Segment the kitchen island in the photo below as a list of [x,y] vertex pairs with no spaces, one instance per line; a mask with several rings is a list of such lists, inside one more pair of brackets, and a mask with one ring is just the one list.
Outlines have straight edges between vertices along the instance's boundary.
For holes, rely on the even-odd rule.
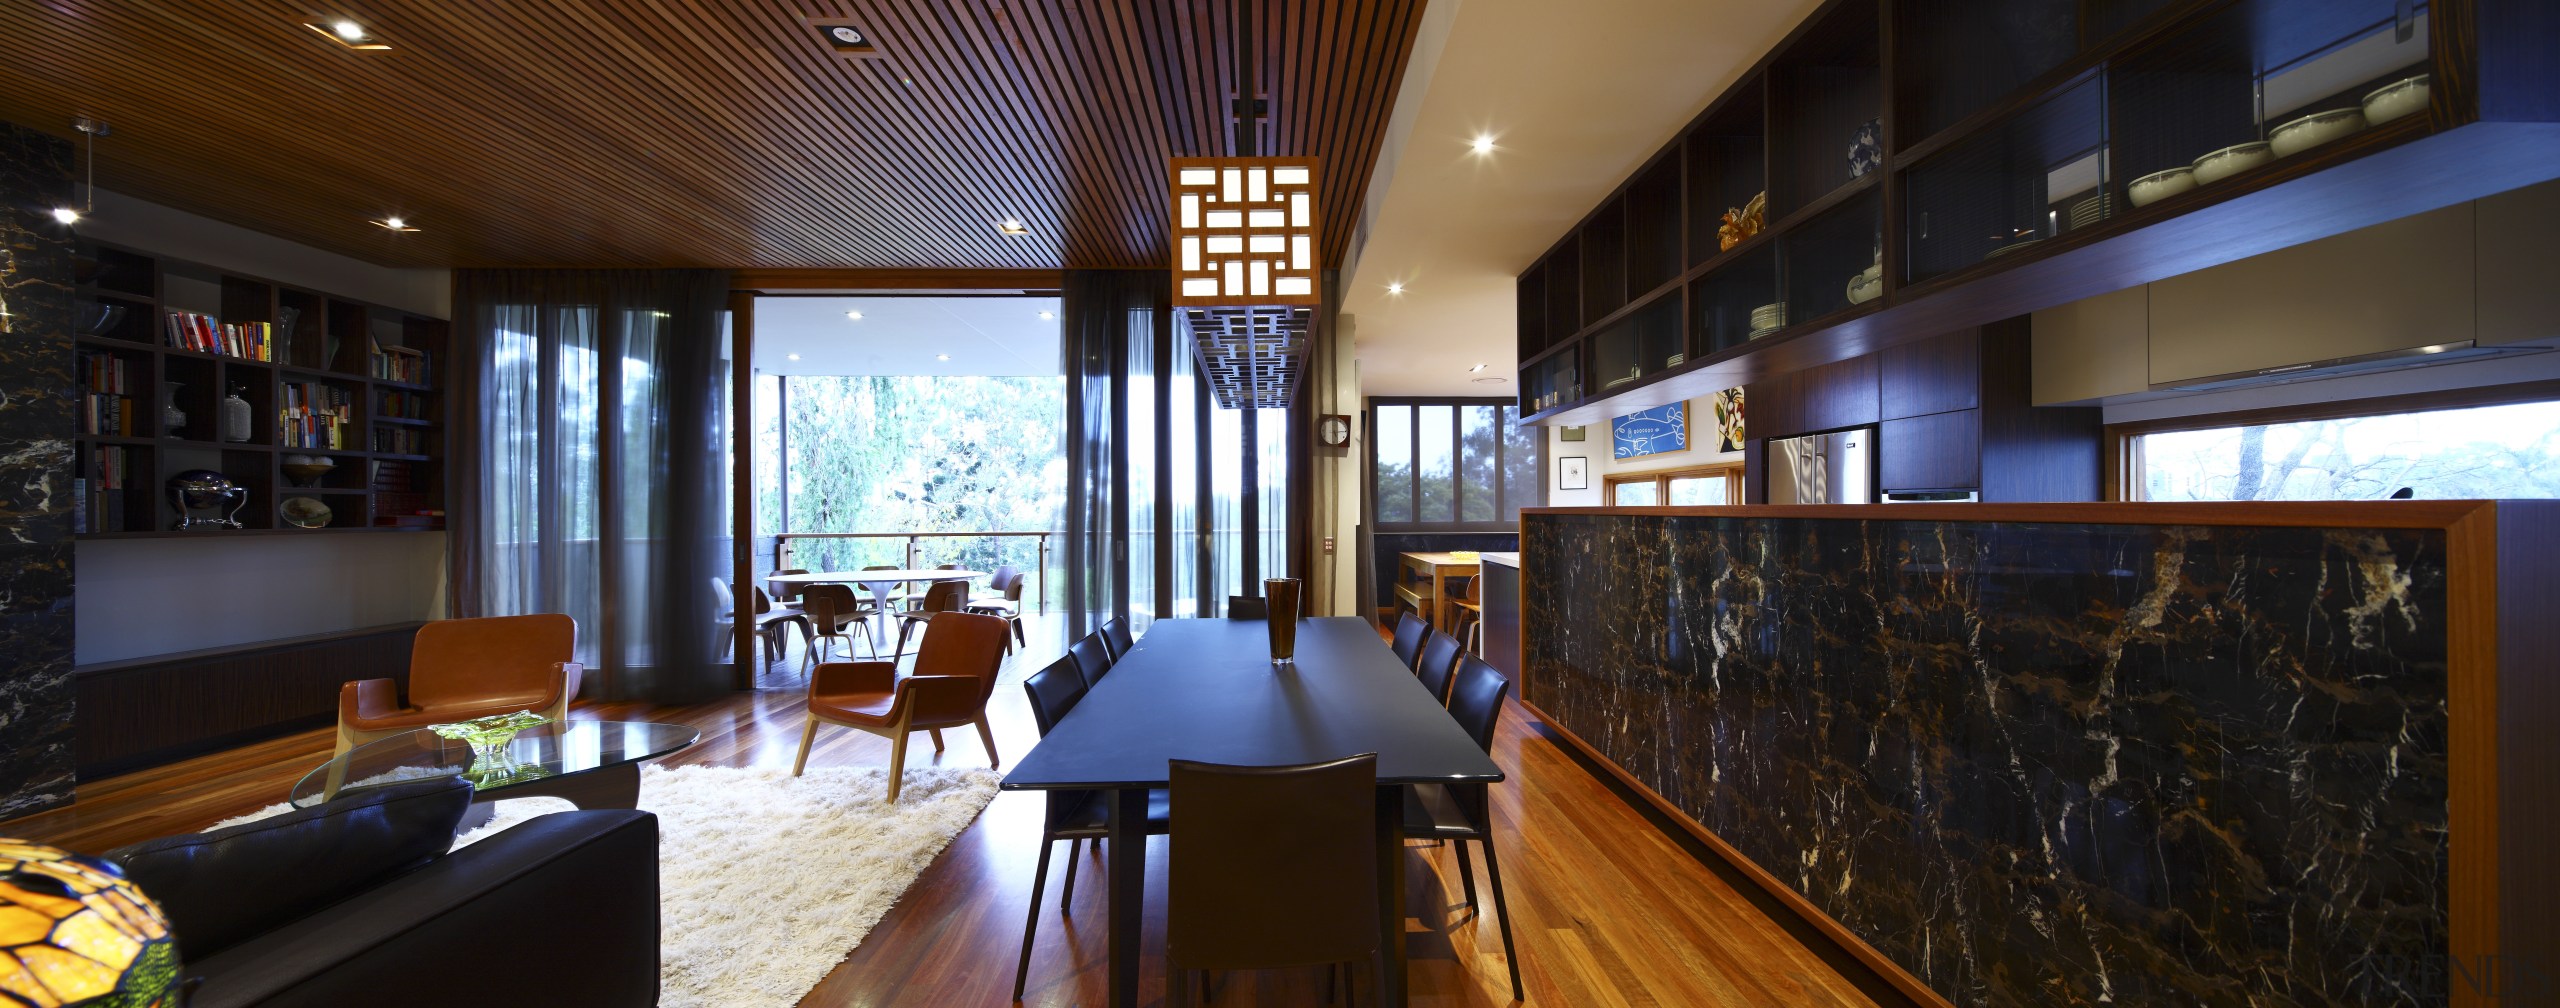
[[2523,1003],[2559,975],[2560,887],[2537,838],[2554,835],[2554,816],[2538,801],[2560,768],[2550,667],[2560,647],[2550,603],[2560,596],[2560,509],[2547,501],[2215,505],[1905,505],[1524,510],[1521,698],[1555,729],[1920,1002],[1965,1005],[2153,1004],[2372,1005]]

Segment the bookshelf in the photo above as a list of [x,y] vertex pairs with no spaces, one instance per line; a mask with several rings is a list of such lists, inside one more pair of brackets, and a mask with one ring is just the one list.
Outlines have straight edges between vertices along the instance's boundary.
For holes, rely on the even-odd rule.
[[[444,527],[445,400],[442,369],[449,360],[447,321],[106,243],[82,241],[78,254],[74,537],[81,539],[212,537],[435,530]],[[178,513],[164,490],[168,477],[194,468],[219,471],[250,492],[237,529],[174,531]],[[318,527],[304,527],[285,517],[286,503],[299,498],[327,511]],[[306,521],[320,509],[297,504]]]

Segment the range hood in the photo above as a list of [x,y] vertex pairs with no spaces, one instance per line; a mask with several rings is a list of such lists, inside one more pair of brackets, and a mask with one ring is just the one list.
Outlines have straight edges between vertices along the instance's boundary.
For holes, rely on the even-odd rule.
[[2546,348],[2528,345],[2481,347],[2472,339],[2409,348],[2149,385],[2151,391],[2200,392],[2328,378],[2444,364],[2503,356],[2513,356],[2544,352]]

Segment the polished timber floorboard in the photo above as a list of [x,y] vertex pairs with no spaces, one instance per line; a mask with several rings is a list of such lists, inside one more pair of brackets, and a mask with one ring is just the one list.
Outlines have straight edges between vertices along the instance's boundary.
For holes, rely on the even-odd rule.
[[[1558,1007],[1899,1005],[1889,989],[1741,880],[1661,829],[1514,704],[1504,713],[1493,754],[1512,778],[1496,790],[1498,838],[1528,1004]],[[800,1003],[811,1006],[1006,1005],[1037,852],[1040,796],[1007,792],[929,866],[865,941]],[[193,829],[279,801],[294,780],[327,753],[330,733],[321,729],[80,786],[73,807],[0,824],[0,833],[91,851]],[[1481,916],[1467,910],[1451,847],[1408,846],[1408,945],[1414,1006],[1490,1006],[1510,1003],[1507,976],[1488,888],[1481,893]],[[700,727],[703,741],[664,763],[789,767],[802,725],[797,668],[776,664],[759,682],[769,688],[685,708],[581,703],[577,718],[677,721]],[[1102,863],[1088,849],[1066,918],[1057,913],[1067,844],[1056,851],[1023,1004],[1057,1007],[1105,1004],[1107,955]],[[1040,621],[1024,654],[1008,662],[992,708],[994,734],[1009,765],[1037,740],[1019,680],[1063,652],[1056,621]],[[1324,1003],[1323,970],[1221,973],[1212,1004],[1233,1008]],[[847,729],[822,729],[811,765],[886,764],[886,740]],[[985,766],[985,753],[972,731],[945,732],[949,749],[937,758],[923,738],[909,748],[920,765]],[[1159,838],[1149,851],[1147,948],[1161,949],[1165,843]],[[1141,1004],[1162,1004],[1162,961],[1148,956]],[[1363,978],[1359,1003],[1376,1004]]]

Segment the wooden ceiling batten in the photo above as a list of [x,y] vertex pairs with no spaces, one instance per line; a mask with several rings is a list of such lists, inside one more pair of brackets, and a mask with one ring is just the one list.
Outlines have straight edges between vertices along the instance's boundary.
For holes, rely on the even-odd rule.
[[[1166,159],[1226,153],[1225,102],[1234,90],[1230,0],[802,0],[518,0],[353,0],[344,11],[396,48],[355,53],[311,35],[306,10],[272,0],[56,0],[0,6],[0,119],[68,135],[73,114],[117,125],[98,153],[103,187],[385,265],[841,267],[1008,270],[1166,265]],[[1419,20],[1421,0],[1259,4],[1256,72],[1272,102],[1265,151],[1322,158],[1325,263],[1340,262]],[[857,24],[880,55],[848,60],[817,35],[812,20]],[[388,213],[407,217],[424,230],[395,236],[365,222]],[[997,221],[1021,218],[1029,236],[999,235]]]

